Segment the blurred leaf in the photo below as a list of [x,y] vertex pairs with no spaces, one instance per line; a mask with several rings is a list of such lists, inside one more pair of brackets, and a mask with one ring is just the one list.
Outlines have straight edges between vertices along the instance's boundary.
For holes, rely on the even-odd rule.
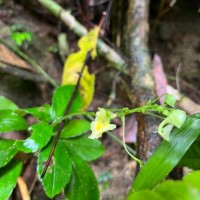
[[[84,36],[79,40],[78,45],[80,49],[78,52],[69,55],[65,63],[62,80],[62,84],[65,85],[72,84],[76,84],[79,77],[79,74],[84,64],[85,59],[87,55],[88,51],[92,50],[91,55],[93,59],[96,57],[96,45],[98,37],[99,32],[99,28],[95,26],[95,28],[91,30],[88,34]],[[82,107],[83,110],[87,108],[90,104],[93,98],[94,92],[95,76],[89,73],[87,67],[85,67],[84,71],[81,78],[79,90],[82,97],[83,102]]]
[[62,142],[58,141],[51,163],[43,179],[41,179],[41,176],[44,169],[45,163],[47,160],[49,156],[52,146],[53,142],[51,141],[40,153],[38,157],[38,164],[37,169],[39,176],[39,178],[42,183],[44,187],[45,193],[46,193],[48,197],[53,198],[53,197],[61,192],[69,181],[70,181],[70,177],[72,172],[71,160]]
[[[180,129],[176,129],[172,132],[170,140],[171,142],[164,141],[159,145],[155,151],[142,168],[134,181],[131,189],[130,194],[137,190],[148,189],[152,189],[158,185],[169,173],[177,164],[195,140],[200,134],[200,130],[199,126],[200,122],[200,114],[196,114],[189,117]],[[152,171],[153,168],[153,173]]]
[[0,110],[0,132],[16,131],[21,130],[26,130],[28,127],[28,125],[25,119],[16,113],[10,110]]
[[195,188],[193,188],[188,184],[183,181],[175,181],[169,180],[164,182],[157,187],[155,188],[155,192],[161,195],[166,200],[172,199],[175,200],[195,200],[199,200],[200,192]]
[[67,198],[67,199],[72,200],[99,200],[99,196],[98,185],[95,177],[92,171],[88,165],[87,163],[77,156],[71,155],[69,156],[71,157],[73,164],[73,171],[71,179],[69,185],[66,187],[65,194]]
[[[72,85],[65,85],[67,86],[62,86],[56,89],[53,96],[52,101],[51,115],[53,119],[63,116],[70,99],[72,94],[74,90],[74,86]],[[78,112],[80,110],[82,103],[82,101],[80,96],[78,93],[76,94],[71,107],[70,110],[69,114],[72,113]]]
[[104,153],[105,149],[100,142],[100,141],[94,139],[90,139],[85,137],[76,137],[78,138],[62,140],[64,145],[65,145],[67,149],[71,156],[72,155],[77,155],[81,158],[86,161],[89,161],[97,159],[99,157]]
[[14,110],[18,109],[18,106],[10,100],[3,96],[0,96],[0,110]]
[[190,173],[183,177],[183,180],[189,184],[193,187],[198,189],[200,192],[200,183],[199,185],[200,177],[200,171],[194,171]]
[[20,162],[11,162],[5,167],[0,169],[0,199],[3,200],[7,200],[11,194],[13,190],[16,185],[17,179],[21,172],[22,168],[22,163]]
[[18,152],[14,145],[14,142],[16,141],[12,140],[8,140],[0,139],[0,159],[1,157],[0,162],[0,168],[6,165],[16,154]]
[[49,122],[52,118],[51,119],[50,108],[51,108],[49,104],[46,104],[40,107],[38,107],[30,108],[26,109],[26,113],[27,112],[40,120],[45,122]]
[[185,154],[181,160],[178,165],[181,166],[185,166],[187,167],[195,170],[200,169],[200,137],[198,137],[188,150]]
[[89,129],[90,131],[90,122],[86,120],[84,120],[78,119],[80,120],[75,119],[73,120],[71,120],[67,122],[62,130],[61,137],[62,138],[69,138],[78,136],[88,131]]
[[16,32],[12,32],[11,37],[12,40],[19,46],[21,46],[26,40],[26,42],[30,42],[32,39],[32,33],[30,32],[25,31],[21,32],[14,31]]
[[177,181],[169,180],[165,181],[156,187],[153,191],[145,189],[144,190],[136,191],[130,195],[128,196],[127,200],[146,200],[147,198],[153,200],[170,200],[168,199],[177,200],[199,200],[200,194],[200,186],[199,182],[200,178],[200,171],[195,171],[190,174],[186,175],[183,179],[184,180]]
[[41,149],[47,145],[47,144],[50,140],[52,135],[53,129],[54,128],[50,125],[44,122],[40,122],[40,123],[35,124],[30,127],[30,130],[32,130],[32,133],[30,137],[25,140],[17,140],[15,143],[16,148],[20,151],[26,152],[27,153],[31,153],[35,152],[40,149]]
[[151,200],[165,200],[163,197],[156,193],[152,191],[148,190],[140,190],[140,191],[133,193],[132,194],[128,196],[127,200],[147,200],[147,198]]

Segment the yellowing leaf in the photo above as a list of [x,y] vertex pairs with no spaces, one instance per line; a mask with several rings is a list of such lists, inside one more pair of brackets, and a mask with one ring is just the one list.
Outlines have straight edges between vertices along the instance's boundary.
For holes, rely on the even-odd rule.
[[78,45],[80,48],[82,50],[88,52],[86,51],[92,50],[92,51],[91,55],[93,59],[95,58],[97,54],[96,51],[96,47],[99,31],[99,27],[95,27],[95,28],[91,30],[88,34],[84,36],[79,40]]
[[[91,55],[93,59],[96,57],[96,47],[98,36],[99,31],[99,27],[95,27],[95,28],[91,30],[88,34],[84,36],[78,41],[78,45],[80,49],[79,51],[69,55],[69,56],[65,63],[62,79],[62,85],[67,85],[71,84],[75,85],[76,84],[79,77],[79,73],[80,73],[85,61],[88,51],[92,50]],[[83,102],[82,108],[83,110],[87,108],[90,104],[93,98],[94,92],[95,76],[89,73],[88,71],[88,67],[86,66],[82,75],[79,90],[81,94]]]

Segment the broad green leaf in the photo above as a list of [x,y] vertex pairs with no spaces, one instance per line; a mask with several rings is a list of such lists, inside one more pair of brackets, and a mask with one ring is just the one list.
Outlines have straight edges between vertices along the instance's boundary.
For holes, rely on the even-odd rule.
[[78,119],[80,120],[75,119],[73,120],[71,120],[66,123],[63,129],[61,134],[61,138],[69,138],[78,136],[88,131],[89,129],[90,131],[90,122],[86,120],[84,120]]
[[[76,85],[77,81],[79,77],[79,73],[80,73],[85,61],[88,51],[92,50],[91,55],[93,59],[96,57],[96,47],[99,31],[99,27],[95,27],[95,28],[91,30],[88,34],[84,36],[79,40],[78,45],[80,49],[78,52],[69,55],[65,63],[62,79],[62,85],[67,85],[72,84]],[[95,76],[89,73],[88,71],[88,67],[85,67],[84,71],[81,78],[79,90],[83,100],[82,109],[85,110],[90,104],[93,98],[94,92]]]
[[199,171],[194,171],[190,173],[183,177],[183,180],[187,183],[191,185],[189,186],[191,186],[198,189],[200,192],[200,183],[199,185],[200,179],[200,171],[198,170]]
[[11,162],[5,167],[0,169],[0,199],[3,200],[7,200],[11,194],[13,190],[16,185],[17,179],[21,172],[22,168],[22,163],[20,162]]
[[43,179],[41,179],[41,175],[44,169],[45,163],[47,160],[49,156],[52,146],[53,141],[49,143],[40,153],[38,157],[38,163],[37,170],[39,175],[39,179],[40,179],[44,187],[45,193],[46,193],[48,197],[53,198],[53,197],[61,192],[69,181],[70,181],[70,177],[72,172],[71,160],[66,149],[62,143],[63,142],[58,141],[51,163]]
[[187,167],[195,170],[200,169],[200,137],[198,137],[188,150],[185,154],[181,160],[178,165],[181,166],[185,166]]
[[72,155],[77,155],[83,159],[83,160],[88,161],[94,160],[101,156],[104,153],[105,149],[101,144],[100,141],[91,139],[84,137],[78,137],[78,138],[62,140],[64,145],[65,145],[67,149],[71,156]]
[[164,141],[159,145],[155,151],[142,168],[134,181],[131,189],[130,194],[137,190],[148,189],[152,189],[158,185],[169,173],[178,163],[183,156],[195,140],[200,134],[200,127],[199,129],[200,121],[200,114],[196,114],[189,117],[180,129],[176,129],[172,132],[170,140],[171,142]]
[[0,96],[0,110],[14,110],[18,109],[18,106],[10,100],[3,96]]
[[181,180],[177,181],[169,180],[163,182],[159,185],[153,190],[149,190],[147,189],[136,191],[132,193],[128,196],[127,200],[144,200],[148,198],[148,199],[155,200],[170,200],[168,199],[175,200],[199,200],[200,194],[200,186],[199,182],[200,178],[200,171],[196,171],[187,175]]
[[190,185],[183,181],[175,181],[169,180],[164,182],[157,187],[155,188],[155,192],[163,197],[164,197],[165,200],[173,199],[174,200],[199,200],[200,195],[200,191],[197,191],[199,190],[195,188],[190,186]]
[[131,195],[128,196],[127,200],[148,200],[146,199],[153,200],[165,200],[162,196],[152,191],[148,190],[143,190],[136,192],[131,194]]
[[30,108],[26,109],[26,112],[34,116],[40,120],[45,122],[49,122],[52,118],[51,119],[50,108],[51,108],[49,104],[46,104],[40,107],[38,107]]
[[54,128],[50,125],[44,122],[40,122],[40,123],[32,125],[30,128],[30,129],[32,132],[31,136],[25,140],[17,140],[15,143],[16,148],[20,151],[26,152],[27,153],[31,153],[35,152],[44,147],[45,147],[50,140],[52,135],[53,129]]
[[[56,89],[53,96],[52,101],[51,115],[53,119],[63,116],[70,99],[73,92],[75,86],[71,85],[65,85],[67,86],[62,86]],[[75,96],[75,97],[71,106],[69,114],[72,113],[78,112],[80,110],[82,103],[82,101],[80,95],[77,93]]]
[[70,154],[73,164],[73,171],[71,179],[69,185],[66,187],[65,194],[68,200],[99,200],[99,196],[98,185],[95,177],[92,171],[88,165],[87,163],[77,156],[71,156]]
[[14,112],[10,110],[0,110],[0,132],[16,131],[20,130],[24,130],[28,128],[28,125],[25,119],[19,115]]
[[16,141],[12,140],[8,140],[0,139],[0,168],[6,165],[16,154],[18,152],[14,145],[14,142]]

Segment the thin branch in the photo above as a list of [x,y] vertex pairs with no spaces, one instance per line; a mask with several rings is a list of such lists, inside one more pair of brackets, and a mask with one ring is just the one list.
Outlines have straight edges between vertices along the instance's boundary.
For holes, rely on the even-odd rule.
[[[42,6],[43,6],[51,12],[52,14],[61,19],[62,22],[70,28],[73,32],[79,36],[83,36],[84,35],[88,32],[86,28],[73,17],[70,12],[65,10],[59,5],[55,2],[51,0],[38,0]],[[97,48],[99,53],[105,57],[110,63],[110,64],[118,70],[122,71],[123,73],[128,74],[128,72],[126,68],[126,63],[122,57],[113,49],[101,40],[99,39],[97,43]]]
[[[127,41],[127,48],[129,49],[130,65],[130,71],[135,72],[131,74],[132,80],[132,90],[133,92],[132,96],[137,98],[137,103],[141,106],[147,103],[148,99],[156,99],[155,86],[152,70],[152,65],[151,58],[149,52],[148,45],[148,36],[149,26],[148,22],[149,6],[150,0],[129,0],[127,31],[126,37]],[[137,144],[137,157],[145,162],[153,152],[156,147],[160,142],[160,138],[154,133],[157,128],[158,120],[150,116],[145,116],[141,114],[137,114],[138,125]]]
[[[65,111],[64,116],[66,116],[68,114],[74,99],[79,87],[81,78],[86,65],[87,65],[88,62],[90,57],[91,51],[88,51],[83,65],[77,82],[72,94],[70,98],[69,102]],[[41,176],[42,179],[45,175],[49,166],[53,155],[57,144],[61,134],[62,130],[64,126],[64,119],[60,124],[55,138],[53,143],[52,148],[49,155],[47,162],[46,161],[45,166]]]

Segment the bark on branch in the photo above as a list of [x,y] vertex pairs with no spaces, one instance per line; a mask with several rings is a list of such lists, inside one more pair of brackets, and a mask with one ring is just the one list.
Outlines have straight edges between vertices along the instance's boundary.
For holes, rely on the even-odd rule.
[[[153,77],[152,72],[152,64],[147,44],[148,38],[148,30],[149,32],[148,20],[149,0],[130,0],[129,3],[127,33],[128,37],[127,45],[129,54],[130,62],[130,70],[132,78],[132,84],[133,92],[132,90],[133,97],[136,97],[138,105],[144,105],[148,100],[156,97],[155,90],[155,86]],[[156,132],[158,122],[154,117],[148,116],[138,115],[139,129],[137,141],[137,155],[144,163],[152,153],[161,140]]]

